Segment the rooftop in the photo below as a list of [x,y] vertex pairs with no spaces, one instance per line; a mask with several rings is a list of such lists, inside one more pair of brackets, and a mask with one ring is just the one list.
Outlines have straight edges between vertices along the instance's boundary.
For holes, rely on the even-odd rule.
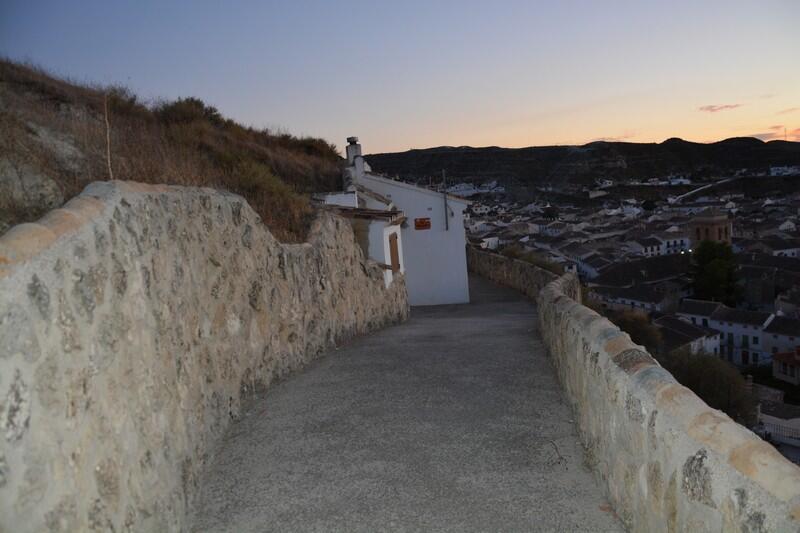
[[775,316],[768,326],[764,330],[764,332],[789,336],[792,335],[796,335],[800,338],[800,319],[783,316]]
[[711,316],[712,319],[721,322],[726,322],[740,324],[744,324],[756,326],[763,326],[766,321],[772,316],[771,313],[756,311],[752,311],[730,308],[726,306],[720,306]]
[[685,298],[680,304],[678,309],[678,313],[693,315],[710,317],[722,304],[718,302],[698,299]]

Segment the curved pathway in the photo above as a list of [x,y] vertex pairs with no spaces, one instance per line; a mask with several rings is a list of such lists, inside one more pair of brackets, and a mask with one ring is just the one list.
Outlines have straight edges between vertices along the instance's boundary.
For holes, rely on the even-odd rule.
[[410,321],[358,339],[268,390],[229,430],[201,484],[203,488],[191,531],[294,531],[621,531],[621,527],[584,462],[584,453],[552,367],[539,340],[535,308],[518,293],[478,278],[471,280],[472,304],[412,309]]

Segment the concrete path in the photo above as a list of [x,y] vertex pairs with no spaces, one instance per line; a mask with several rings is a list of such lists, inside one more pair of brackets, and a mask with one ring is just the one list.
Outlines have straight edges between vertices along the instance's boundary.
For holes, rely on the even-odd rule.
[[409,322],[359,339],[312,364],[309,368],[268,390],[228,432],[206,475],[192,531],[262,532],[267,531],[621,531],[621,527],[584,462],[584,454],[552,367],[539,340],[535,308],[518,294],[478,278],[471,280],[472,304],[413,309]]

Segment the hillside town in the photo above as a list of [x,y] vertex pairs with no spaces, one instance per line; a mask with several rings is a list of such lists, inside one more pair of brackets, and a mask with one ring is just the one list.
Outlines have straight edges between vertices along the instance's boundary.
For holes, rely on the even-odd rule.
[[[800,443],[800,405],[793,390],[800,385],[800,193],[763,190],[756,196],[728,189],[720,193],[718,185],[737,177],[695,183],[685,176],[652,179],[617,187],[611,180],[600,180],[592,187],[539,188],[540,198],[526,203],[514,200],[496,181],[477,185],[462,183],[447,188],[448,193],[471,199],[465,222],[470,245],[484,249],[528,257],[579,276],[594,307],[602,311],[639,313],[661,332],[659,351],[669,354],[683,350],[691,354],[712,354],[740,369],[759,398],[758,427],[793,457],[800,457],[790,445]],[[734,303],[699,298],[693,291],[693,253],[704,240],[729,245],[735,260],[738,297]],[[755,180],[769,176],[795,176],[800,180],[800,167],[776,167],[746,179]],[[633,188],[653,187],[661,198],[645,200],[619,192]],[[546,199],[558,192],[558,202]]]

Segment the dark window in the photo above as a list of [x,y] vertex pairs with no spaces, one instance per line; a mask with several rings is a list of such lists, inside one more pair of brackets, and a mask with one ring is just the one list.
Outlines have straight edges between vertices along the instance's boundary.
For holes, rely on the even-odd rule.
[[790,366],[789,369],[789,376],[791,377],[795,377],[795,368],[794,366]]
[[787,375],[788,371],[787,370],[787,364],[784,362],[782,362],[781,365],[781,373],[785,375]]
[[753,345],[758,345],[759,343],[759,338],[757,336],[753,336]]
[[702,321],[703,326],[706,327],[708,326],[708,320],[705,318],[703,318]]

